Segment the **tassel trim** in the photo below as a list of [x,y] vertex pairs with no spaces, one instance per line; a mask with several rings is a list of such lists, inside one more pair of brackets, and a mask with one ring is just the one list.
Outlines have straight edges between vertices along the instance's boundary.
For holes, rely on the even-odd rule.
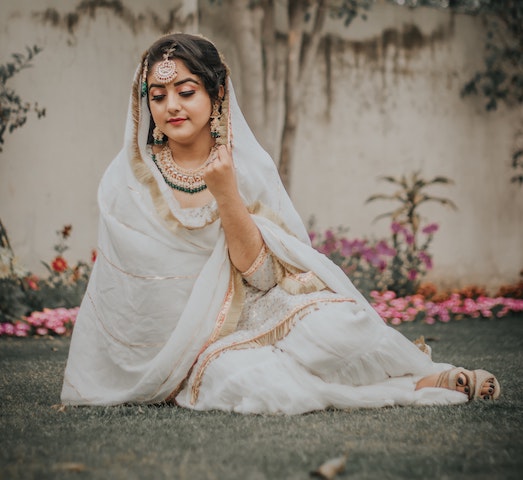
[[[273,345],[277,342],[285,337],[291,331],[297,320],[301,320],[307,313],[307,309],[319,303],[330,303],[355,302],[355,300],[348,298],[334,298],[330,297],[325,299],[317,298],[297,307],[293,310],[281,321],[274,327],[268,331],[260,334],[251,339],[238,342],[220,348],[215,351],[208,354],[202,361],[196,373],[191,390],[191,404],[194,405],[197,401],[203,377],[206,369],[212,361],[219,357],[223,353],[230,350],[239,350],[253,348],[257,348],[262,346]],[[297,314],[302,312],[298,319]]]

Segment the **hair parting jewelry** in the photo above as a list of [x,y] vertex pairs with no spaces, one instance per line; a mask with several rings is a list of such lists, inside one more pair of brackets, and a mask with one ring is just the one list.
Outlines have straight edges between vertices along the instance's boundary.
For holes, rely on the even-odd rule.
[[175,50],[177,44],[175,44],[163,54],[163,60],[157,63],[154,69],[153,73],[155,80],[162,84],[167,84],[172,82],[177,76],[177,69],[176,62],[172,59],[169,58]]

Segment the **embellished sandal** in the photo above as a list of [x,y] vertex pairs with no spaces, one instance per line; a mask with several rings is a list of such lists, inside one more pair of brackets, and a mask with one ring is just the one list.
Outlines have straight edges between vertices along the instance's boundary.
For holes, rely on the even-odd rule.
[[500,386],[495,376],[489,372],[480,369],[476,370],[468,370],[458,367],[442,372],[439,376],[436,382],[436,387],[446,388],[458,391],[467,395],[470,401],[477,398],[485,400],[494,400],[498,398],[500,394]]

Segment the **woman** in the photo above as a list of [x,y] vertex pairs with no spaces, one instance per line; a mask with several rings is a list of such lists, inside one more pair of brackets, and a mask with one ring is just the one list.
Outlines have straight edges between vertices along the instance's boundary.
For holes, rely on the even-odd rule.
[[168,402],[195,409],[218,409],[249,413],[298,413],[327,408],[378,407],[388,405],[461,403],[475,397],[496,398],[501,390],[494,376],[480,369],[472,372],[436,362],[382,320],[336,265],[310,247],[306,230],[282,186],[272,160],[255,140],[239,109],[225,64],[214,46],[202,37],[176,33],[161,38],[144,54],[135,78],[123,147],[104,175],[99,188],[100,221],[98,258],[74,329],[62,392],[62,403],[101,405]]

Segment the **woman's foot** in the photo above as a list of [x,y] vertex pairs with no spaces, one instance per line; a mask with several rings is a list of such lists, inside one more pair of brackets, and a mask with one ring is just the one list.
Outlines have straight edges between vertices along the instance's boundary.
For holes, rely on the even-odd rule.
[[467,395],[469,399],[480,398],[486,400],[493,400],[498,398],[500,394],[500,386],[494,375],[484,370],[468,370],[461,368],[454,368],[440,373],[434,374],[421,378],[416,385],[416,390],[427,387],[446,388],[457,391]]

